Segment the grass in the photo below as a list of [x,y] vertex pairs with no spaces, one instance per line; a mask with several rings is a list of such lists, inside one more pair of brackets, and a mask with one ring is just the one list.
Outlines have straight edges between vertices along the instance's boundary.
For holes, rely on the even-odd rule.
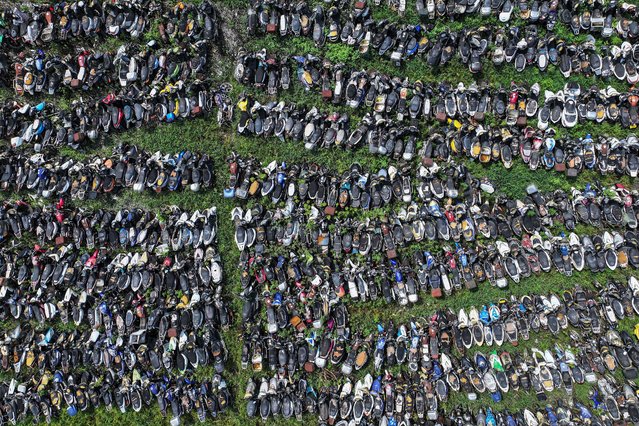
[[[113,199],[101,199],[76,204],[84,207],[101,208],[138,207],[155,210],[174,204],[186,209],[203,209],[215,205],[219,214],[219,250],[223,255],[224,279],[227,298],[238,294],[240,289],[238,267],[239,255],[233,239],[234,232],[229,213],[236,203],[223,197],[222,193],[228,177],[226,159],[233,151],[245,156],[255,156],[265,164],[273,160],[291,163],[313,161],[337,171],[344,171],[355,161],[370,171],[393,164],[389,158],[369,155],[366,148],[346,152],[338,148],[310,153],[300,144],[272,139],[255,139],[238,135],[234,127],[219,127],[213,117],[163,125],[153,130],[143,129],[112,135],[101,145],[88,147],[80,153],[64,147],[61,153],[79,159],[109,152],[112,146],[119,143],[136,144],[142,148],[154,151],[173,152],[187,149],[207,152],[215,162],[215,184],[211,189],[195,194],[190,192],[161,194],[122,192]],[[540,82],[542,88],[556,91],[563,87],[565,80],[555,68],[543,73],[534,68],[518,75],[511,66],[496,68],[488,64],[481,75],[473,76],[463,64],[455,63],[441,69],[430,69],[419,57],[398,68],[382,58],[362,58],[355,49],[337,44],[328,44],[322,49],[316,48],[310,39],[267,36],[246,41],[245,47],[250,50],[266,49],[291,55],[308,53],[327,58],[335,63],[343,62],[361,69],[374,69],[387,74],[406,76],[413,80],[435,83],[443,81],[469,83],[475,79],[488,81],[493,85],[509,86],[511,82]],[[412,317],[428,316],[438,309],[480,306],[512,295],[517,296],[532,292],[537,293],[560,292],[578,285],[592,286],[593,275],[583,272],[569,277],[554,273],[531,277],[504,290],[483,284],[478,292],[461,291],[438,301],[422,294],[417,305],[400,308],[396,305],[388,306],[381,300],[374,302],[348,302],[351,328],[370,332],[380,323],[408,321]],[[499,164],[483,165],[464,159],[471,172],[477,176],[487,176],[494,181],[499,191],[511,197],[522,198],[527,184],[535,182],[541,191],[582,187],[587,183],[598,180],[607,185],[619,181],[635,189],[638,185],[627,177],[599,176],[592,172],[584,172],[572,181],[553,171],[531,171],[518,160],[508,172]],[[257,424],[246,416],[243,398],[244,386],[252,373],[240,369],[242,323],[237,313],[233,325],[223,336],[230,353],[225,376],[234,397],[234,403],[229,413],[215,420],[208,420],[209,424],[232,425]],[[52,423],[56,425],[102,424],[106,425],[167,424],[155,406],[139,413],[98,410],[91,414],[81,414],[72,418],[64,413]],[[473,403],[463,395],[451,396],[444,407],[468,406],[474,409],[490,406],[498,410],[515,410],[551,404],[565,394],[559,391],[552,394],[546,402],[537,401],[535,395],[521,392],[506,394],[502,403],[494,404],[486,394]],[[579,136],[586,132],[624,136],[628,131],[608,124],[594,125],[587,122],[567,131],[561,131],[562,136]],[[522,343],[519,348],[504,347],[515,352],[530,347],[551,348],[557,341],[567,344],[569,339],[565,334],[555,337],[547,333],[541,333]],[[318,105],[319,93],[302,91],[295,83],[291,92],[280,94],[280,98],[306,105]],[[436,34],[447,28],[475,27],[487,21],[469,17],[461,22],[438,21],[431,33]],[[237,86],[232,77],[233,52],[226,52],[225,61],[216,65],[228,81],[233,81],[235,96],[247,88]],[[616,80],[608,82],[582,76],[574,77],[583,87],[613,85],[620,90],[628,88]],[[388,18],[397,22],[397,14],[384,6],[372,7],[375,19]],[[616,271],[595,276],[601,283],[611,279],[624,280],[631,271]],[[225,0],[219,4],[219,8],[243,11],[247,4],[238,0]],[[580,385],[575,388],[575,398],[587,404],[590,385]],[[309,380],[319,386],[327,384],[333,373],[315,374]],[[405,20],[415,22],[414,2],[408,1]],[[632,332],[635,319],[626,319],[618,328]],[[232,29],[244,34],[244,22],[227,23]],[[236,296],[230,302],[235,313],[240,312],[242,303]],[[152,28],[143,41],[157,37],[156,22],[151,22]],[[210,377],[212,369],[200,368],[195,377]],[[571,33],[559,26],[560,37],[575,41]],[[269,419],[269,424],[280,425],[294,424],[280,419]],[[0,98],[6,99],[12,96],[11,91],[2,90]],[[68,105],[70,100],[55,98],[55,102]],[[197,421],[194,416],[188,416],[185,422],[192,423]],[[9,329],[10,324],[2,324],[2,329]],[[370,370],[359,372],[358,378]],[[307,421],[317,421],[308,416]]]

